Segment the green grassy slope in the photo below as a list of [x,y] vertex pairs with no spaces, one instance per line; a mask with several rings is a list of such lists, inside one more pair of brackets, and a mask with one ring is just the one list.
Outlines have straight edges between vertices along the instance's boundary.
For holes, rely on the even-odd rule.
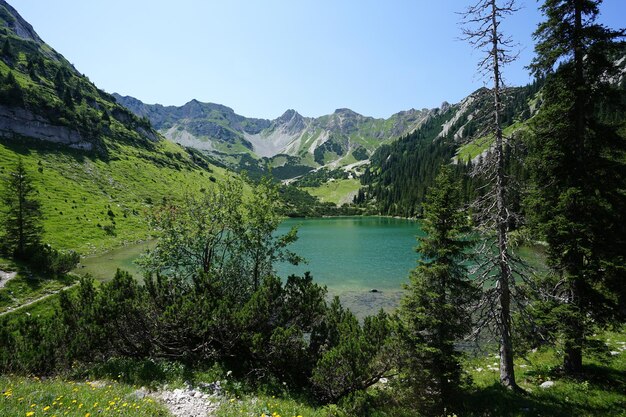
[[[60,249],[74,249],[84,254],[98,252],[147,237],[148,229],[144,221],[144,211],[165,198],[175,198],[187,192],[194,192],[224,178],[226,174],[223,169],[210,166],[202,157],[165,140],[156,133],[147,119],[138,117],[117,103],[111,95],[99,89],[85,76],[76,71],[67,60],[47,46],[31,29],[27,34],[16,27],[30,27],[11,7],[0,1],[0,108],[5,116],[0,121],[0,183],[6,178],[21,158],[38,191],[44,215],[45,241]],[[71,136],[82,144],[82,150],[74,149],[66,144],[55,144],[47,140],[47,132],[57,137]],[[14,130],[29,124],[35,125],[33,138],[23,136]]]
[[24,140],[17,143],[10,141],[0,142],[0,177],[4,177],[13,169],[18,158],[22,159],[37,188],[44,215],[45,241],[59,248],[74,249],[84,254],[99,252],[129,242],[147,238],[148,228],[144,221],[145,210],[166,198],[178,198],[186,192],[194,192],[203,187],[210,187],[214,180],[219,181],[227,175],[223,169],[213,168],[211,172],[194,165],[182,150],[169,142],[159,142],[153,152],[130,146],[121,146],[113,152],[108,162],[57,145],[37,143],[35,147],[33,141]]
[[318,198],[323,202],[331,202],[340,205],[344,203],[352,202],[352,196],[356,193],[361,186],[359,179],[340,179],[326,182],[317,187],[302,187],[301,189]]

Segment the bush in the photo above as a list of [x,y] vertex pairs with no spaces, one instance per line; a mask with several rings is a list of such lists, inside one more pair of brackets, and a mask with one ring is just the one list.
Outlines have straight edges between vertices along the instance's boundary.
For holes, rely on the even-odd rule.
[[326,318],[326,326],[327,332],[326,339],[321,345],[321,355],[315,366],[311,379],[312,384],[319,398],[328,402],[336,402],[351,394],[364,390],[379,381],[393,367],[389,347],[390,342],[391,326],[390,320],[382,310],[377,316],[367,317],[362,326],[351,312],[342,308],[336,298]]
[[51,273],[55,275],[65,274],[75,268],[78,264],[80,260],[80,255],[76,252],[72,250],[66,251],[60,251],[53,248],[48,244],[42,244],[29,249],[30,253],[29,259],[32,267],[41,271]]

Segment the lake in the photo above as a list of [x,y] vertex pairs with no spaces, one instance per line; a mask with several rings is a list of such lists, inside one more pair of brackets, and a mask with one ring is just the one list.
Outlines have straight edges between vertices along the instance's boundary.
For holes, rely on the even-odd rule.
[[[287,219],[279,227],[278,234],[286,233],[293,225],[298,228],[299,240],[289,247],[308,262],[297,266],[286,264],[276,264],[277,274],[284,278],[291,274],[303,275],[305,271],[310,271],[315,281],[328,287],[329,294],[339,296],[343,304],[350,308],[360,317],[377,312],[380,308],[391,310],[398,304],[402,290],[402,284],[408,280],[409,271],[415,267],[418,256],[414,249],[416,245],[416,236],[422,233],[418,221],[381,217],[335,217],[308,219]],[[90,273],[98,280],[110,280],[118,267],[125,269],[138,277],[142,274],[133,262],[151,244],[141,243],[120,248],[101,255],[82,259],[82,267],[77,272]]]

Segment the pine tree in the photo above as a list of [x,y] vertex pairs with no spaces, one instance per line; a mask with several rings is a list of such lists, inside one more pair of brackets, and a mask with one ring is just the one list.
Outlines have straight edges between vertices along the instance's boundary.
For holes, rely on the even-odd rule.
[[14,56],[13,50],[8,38],[4,41],[2,49],[2,56],[6,59],[12,59]]
[[493,84],[491,91],[493,98],[493,112],[489,130],[480,133],[493,136],[495,142],[484,163],[477,164],[475,175],[484,178],[487,192],[476,201],[480,229],[488,235],[481,251],[488,260],[483,263],[484,267],[480,272],[482,285],[495,284],[483,295],[488,309],[497,312],[485,314],[488,321],[495,322],[497,335],[500,343],[500,383],[509,388],[518,389],[515,379],[512,334],[511,307],[512,294],[515,283],[514,265],[515,261],[509,241],[509,228],[515,217],[511,203],[511,186],[507,172],[505,152],[505,140],[502,129],[504,108],[503,103],[504,88],[502,76],[503,67],[517,58],[516,54],[512,53],[513,43],[509,38],[504,37],[499,27],[504,17],[517,11],[515,0],[479,0],[475,5],[468,8],[464,15],[464,35],[471,45],[483,52],[484,56],[479,63],[479,69]]
[[408,380],[415,393],[432,407],[431,411],[442,413],[453,400],[461,379],[460,355],[454,344],[469,333],[472,327],[469,306],[475,299],[478,290],[467,278],[467,271],[464,264],[466,257],[464,250],[471,244],[466,235],[469,230],[467,214],[460,210],[460,191],[457,184],[452,182],[452,171],[444,165],[428,195],[424,208],[424,219],[422,227],[427,236],[420,238],[418,250],[422,257],[416,269],[412,271],[406,293],[401,303],[400,314],[403,323],[402,340],[407,352],[400,367],[409,371]]
[[612,87],[608,81],[615,69],[610,56],[616,45],[616,39],[625,32],[610,30],[596,23],[601,0],[546,0],[541,9],[547,18],[535,31],[536,55],[530,67],[537,76],[547,76],[541,112],[533,124],[530,163],[535,187],[529,202],[536,224],[549,245],[548,260],[557,278],[549,296],[557,302],[551,313],[558,317],[554,318],[564,346],[564,370],[571,374],[582,372],[582,352],[592,324],[598,324],[610,319],[616,308],[615,288],[623,288],[623,267],[625,258],[624,197],[620,190],[624,188],[624,168],[615,152],[624,143],[613,127],[604,125],[598,120],[597,109],[601,102],[608,100]]
[[6,181],[4,193],[2,197],[5,208],[3,223],[4,229],[4,243],[8,252],[17,258],[24,258],[29,252],[40,244],[43,230],[41,223],[42,215],[39,201],[34,196],[36,191],[21,159],[19,158],[15,171],[10,174]]

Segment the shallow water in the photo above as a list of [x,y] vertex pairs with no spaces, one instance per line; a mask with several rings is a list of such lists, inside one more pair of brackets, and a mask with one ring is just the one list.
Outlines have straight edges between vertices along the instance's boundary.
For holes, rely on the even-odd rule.
[[[360,317],[377,312],[380,308],[391,310],[396,306],[401,295],[402,283],[407,281],[409,272],[416,264],[419,255],[415,252],[416,236],[422,232],[417,221],[380,217],[337,217],[314,219],[288,219],[281,224],[277,233],[285,233],[293,226],[298,227],[298,240],[289,248],[306,259],[308,263],[297,266],[286,264],[276,264],[277,274],[284,278],[291,274],[301,274],[310,270],[315,281],[327,286],[330,295],[338,295],[346,306],[352,309]],[[116,249],[105,254],[83,259],[78,272],[92,274],[96,279],[105,281],[111,279],[118,267],[129,271],[136,277],[141,277],[141,272],[133,261],[150,246],[149,241]]]

